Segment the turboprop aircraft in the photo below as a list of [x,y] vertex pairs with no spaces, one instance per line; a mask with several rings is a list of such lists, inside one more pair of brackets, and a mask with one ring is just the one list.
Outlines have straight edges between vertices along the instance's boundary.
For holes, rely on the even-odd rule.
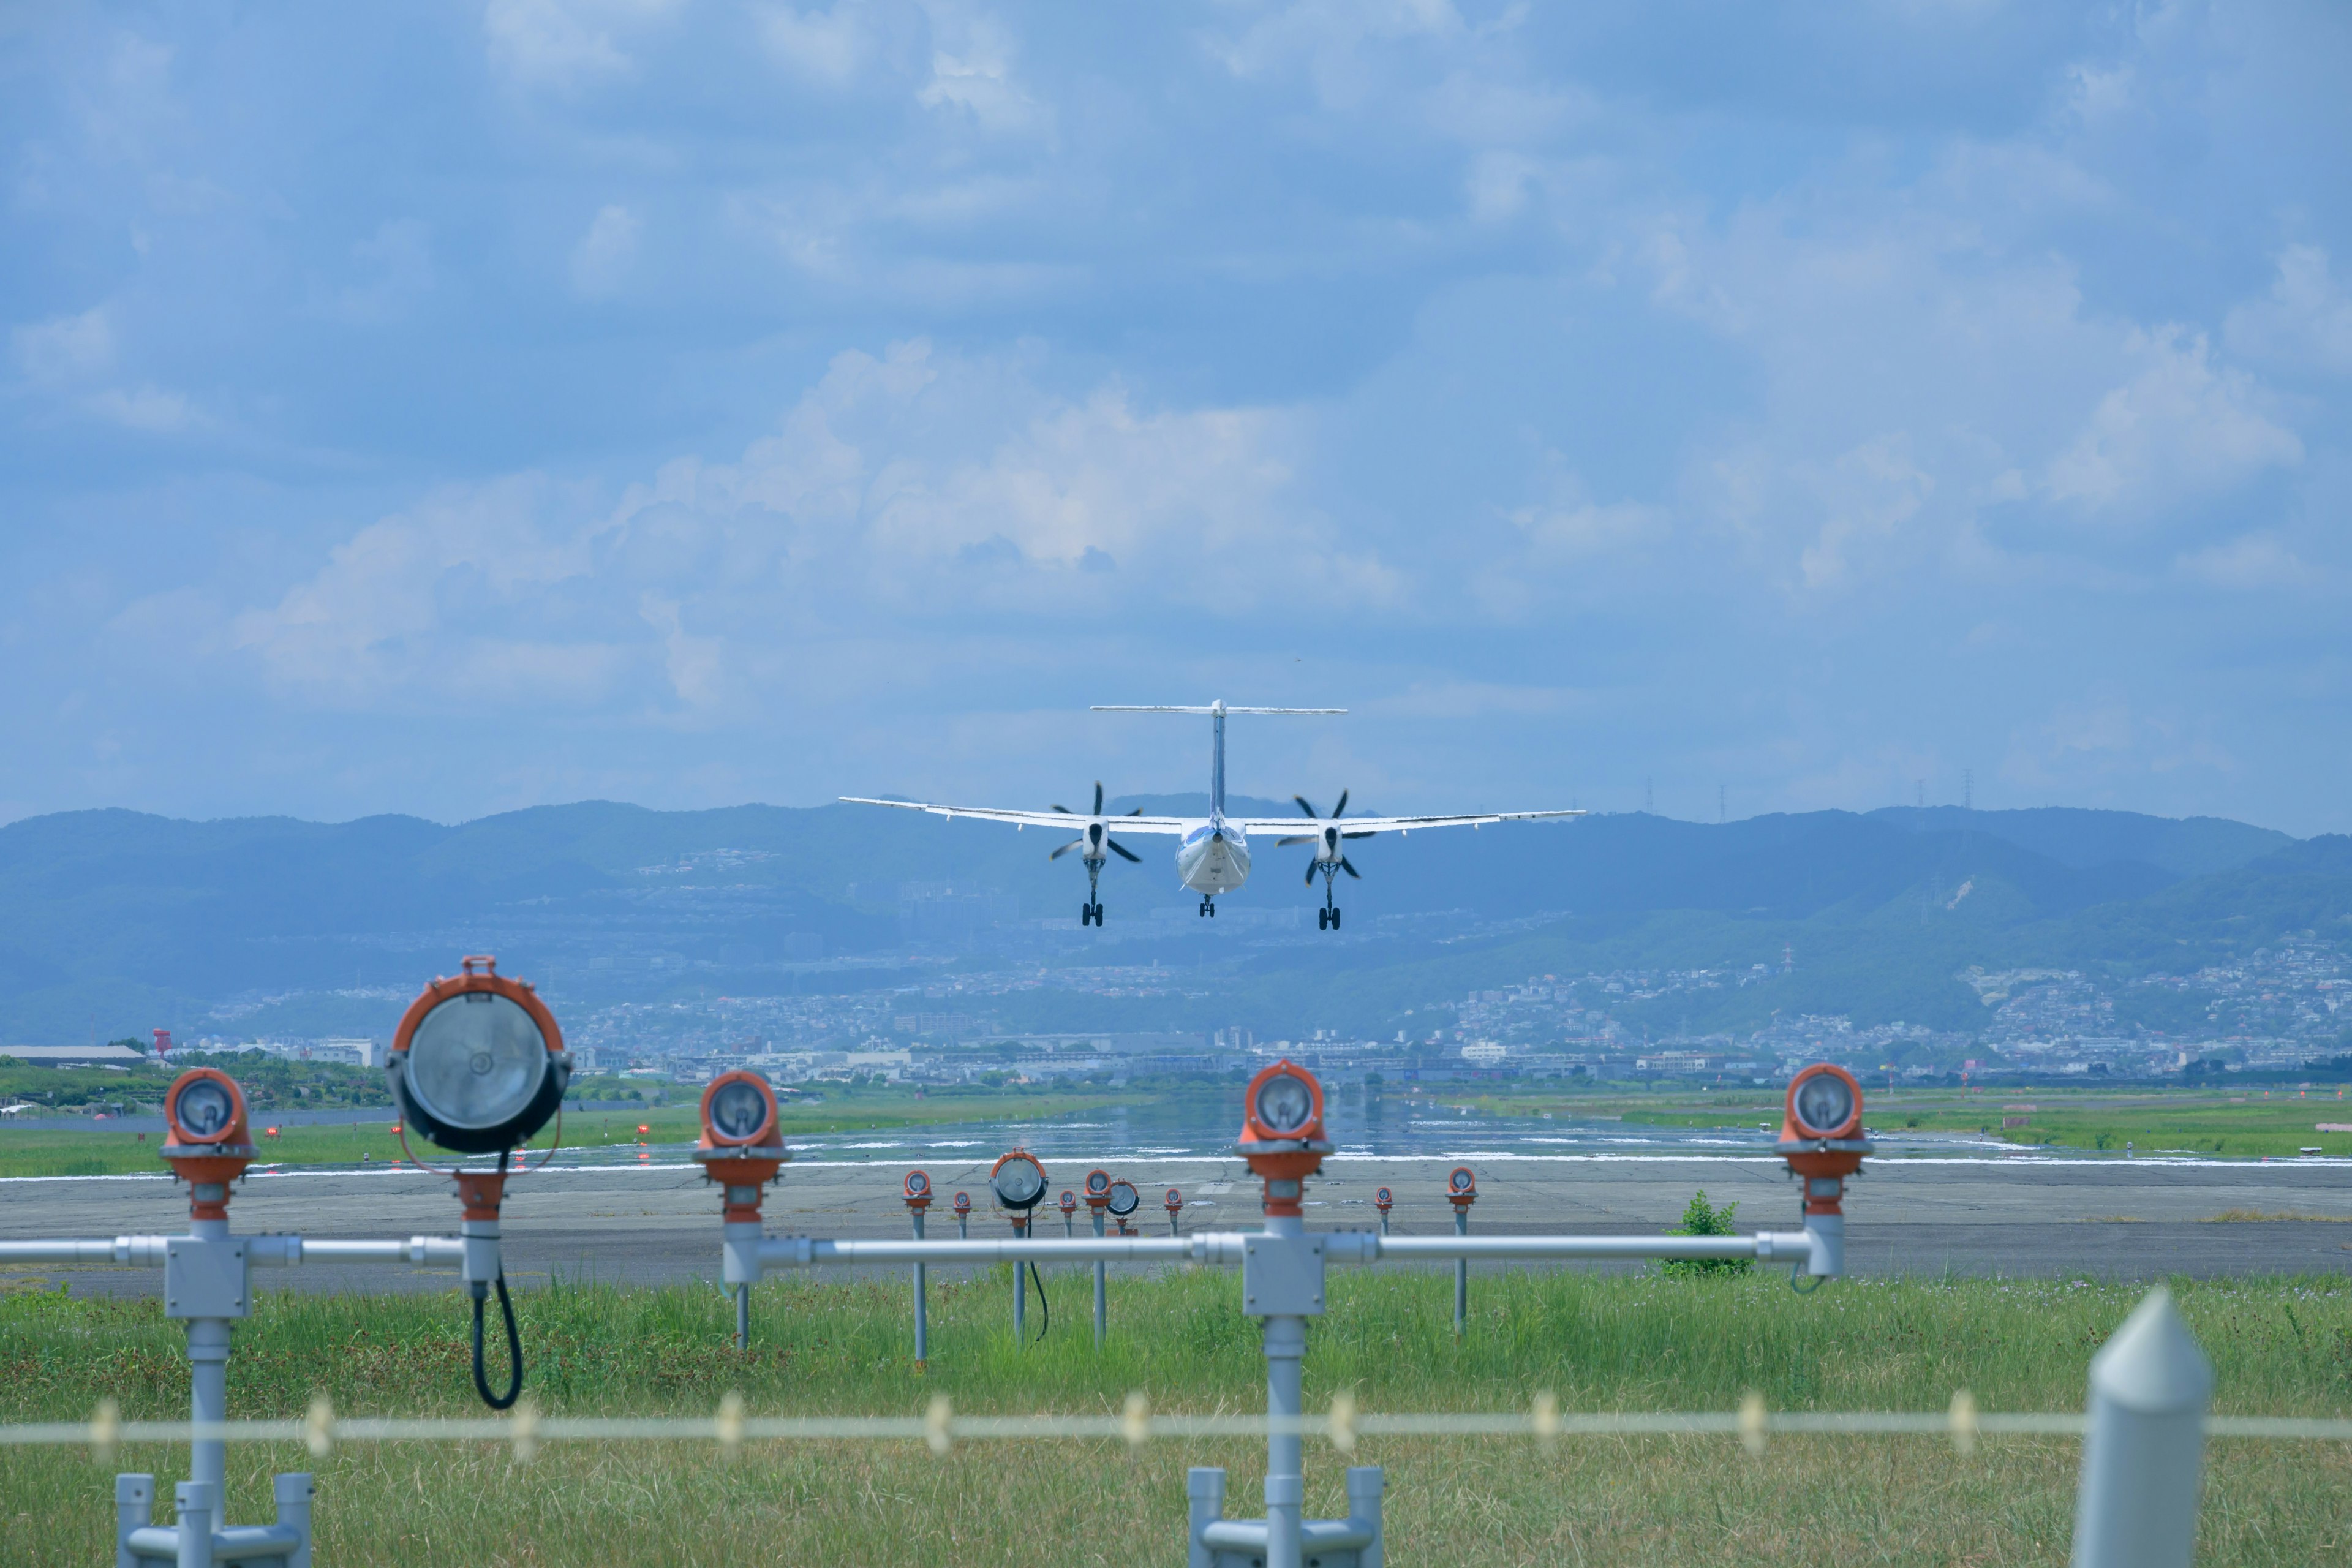
[[1209,815],[1205,817],[1146,816],[1139,808],[1124,816],[1105,816],[1103,785],[1096,783],[1092,812],[1079,814],[1057,805],[1043,812],[845,796],[845,801],[1013,824],[1078,829],[1078,837],[1051,851],[1050,859],[1077,850],[1087,873],[1090,891],[1082,910],[1082,924],[1102,925],[1105,912],[1098,900],[1098,876],[1112,853],[1137,864],[1141,859],[1111,837],[1112,833],[1176,836],[1176,870],[1183,886],[1201,894],[1200,917],[1213,918],[1215,896],[1243,887],[1251,870],[1250,834],[1275,834],[1277,847],[1315,846],[1305,879],[1310,888],[1320,874],[1327,892],[1318,929],[1339,931],[1341,912],[1333,897],[1333,879],[1338,873],[1361,877],[1344,851],[1345,842],[1383,833],[1526,820],[1564,819],[1584,815],[1576,809],[1437,816],[1344,817],[1349,795],[1344,790],[1328,818],[1301,796],[1294,796],[1304,818],[1234,818],[1225,814],[1225,721],[1228,715],[1339,715],[1347,710],[1335,709],[1234,707],[1220,700],[1205,706],[1096,705],[1093,711],[1202,714],[1212,719],[1213,746]]

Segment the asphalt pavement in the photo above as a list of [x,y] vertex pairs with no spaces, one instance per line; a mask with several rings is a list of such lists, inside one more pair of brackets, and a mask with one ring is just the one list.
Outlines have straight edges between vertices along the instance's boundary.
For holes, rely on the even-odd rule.
[[[2352,1265],[2352,1169],[2338,1163],[2059,1160],[2025,1158],[1876,1160],[1848,1192],[1848,1268],[1855,1274],[2110,1278],[2339,1272]],[[558,1279],[639,1283],[716,1280],[719,1261],[719,1194],[671,1151],[652,1151],[642,1164],[546,1170],[512,1182],[505,1213],[505,1262],[519,1289]],[[1615,1159],[1470,1161],[1479,1178],[1473,1233],[1642,1234],[1675,1226],[1696,1189],[1715,1204],[1738,1203],[1738,1229],[1796,1228],[1797,1194],[1776,1162],[1754,1159],[1628,1156]],[[299,1171],[249,1175],[230,1206],[235,1229],[343,1239],[454,1234],[458,1211],[447,1178],[416,1171]],[[0,1239],[178,1233],[185,1226],[185,1196],[159,1176],[0,1180]],[[791,1165],[764,1200],[769,1233],[862,1237],[908,1235],[899,1164],[873,1161]],[[1367,1157],[1333,1160],[1307,1191],[1310,1228],[1372,1228],[1376,1188],[1391,1187],[1396,1234],[1443,1235],[1453,1226],[1444,1195],[1448,1160]],[[1249,1228],[1257,1223],[1256,1189],[1237,1160],[1190,1159],[1119,1161],[1114,1171],[1143,1190],[1139,1232],[1166,1235],[1165,1187],[1183,1192],[1182,1228]],[[258,1288],[328,1290],[448,1289],[453,1276],[400,1265],[313,1265],[260,1271]],[[938,1196],[929,1234],[953,1236],[952,1193],[972,1194],[974,1237],[1009,1235],[1006,1220],[988,1208],[987,1163],[929,1165]],[[81,1293],[140,1293],[158,1286],[154,1269],[14,1266],[0,1273]],[[1079,1185],[1085,1168],[1048,1166],[1053,1190]],[[1061,1216],[1041,1210],[1041,1235],[1061,1234]],[[2229,1213],[2317,1217],[2218,1220]]]

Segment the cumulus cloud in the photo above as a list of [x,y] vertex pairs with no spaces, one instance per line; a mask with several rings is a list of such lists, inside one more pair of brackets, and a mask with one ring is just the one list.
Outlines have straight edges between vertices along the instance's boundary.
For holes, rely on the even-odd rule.
[[1404,589],[1401,574],[1297,502],[1292,489],[1299,416],[1268,409],[1145,409],[1116,383],[1067,397],[1038,385],[1018,362],[947,356],[917,341],[879,354],[844,353],[779,424],[732,462],[676,459],[602,510],[587,510],[536,478],[449,491],[359,531],[275,605],[240,615],[231,641],[283,688],[330,702],[492,692],[518,700],[591,702],[657,689],[660,700],[699,710],[720,707],[783,647],[864,637],[875,621],[931,621],[949,640],[976,611],[1087,624],[1129,610],[1229,619],[1303,592],[1335,605],[1391,604]]
[[2233,352],[2259,362],[2334,374],[2352,374],[2352,296],[2333,275],[2329,253],[2315,245],[2300,244],[2288,247],[2278,256],[2275,278],[2266,297],[2238,304],[2228,313],[2224,339]]
[[2092,512],[2137,521],[2149,510],[2164,510],[2179,499],[2210,493],[2269,467],[2297,464],[2304,455],[2300,439],[2263,413],[2258,390],[2246,374],[2213,365],[2206,338],[2173,327],[2133,334],[2129,346],[2138,372],[2102,397],[2083,431],[2049,466],[2045,482],[2052,496]]

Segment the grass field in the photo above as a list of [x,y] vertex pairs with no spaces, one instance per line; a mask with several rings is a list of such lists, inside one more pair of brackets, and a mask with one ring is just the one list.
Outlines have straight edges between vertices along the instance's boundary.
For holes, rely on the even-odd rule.
[[[1234,1513],[1254,1511],[1262,1444],[966,1443],[940,1459],[917,1445],[751,1445],[731,1464],[707,1444],[552,1445],[521,1466],[502,1445],[345,1447],[319,1462],[292,1448],[231,1452],[233,1513],[261,1518],[271,1468],[315,1469],[321,1563],[407,1565],[456,1559],[490,1563],[1171,1563],[1181,1562],[1185,1465],[1226,1464]],[[1370,1410],[1523,1410],[1545,1388],[1567,1409],[1730,1409],[1752,1388],[1777,1408],[1940,1410],[1965,1385],[1988,1411],[2081,1408],[2087,1360],[2137,1300],[2133,1289],[2067,1282],[1843,1281],[1800,1299],[1777,1276],[1684,1279],[1551,1272],[1475,1280],[1472,1333],[1454,1343],[1444,1274],[1339,1270],[1305,1367],[1310,1408],[1346,1388]],[[1775,1438],[1760,1460],[1726,1439],[1366,1440],[1353,1460],[1388,1466],[1391,1563],[2063,1564],[2078,1457],[2073,1441],[1990,1438],[1963,1459],[1942,1438]],[[942,1392],[963,1412],[1114,1412],[1132,1389],[1163,1411],[1262,1409],[1262,1361],[1229,1277],[1183,1272],[1113,1282],[1111,1346],[1097,1353],[1083,1331],[1085,1276],[1048,1274],[1059,1321],[1045,1342],[1020,1352],[1009,1341],[1006,1275],[935,1288],[930,1375],[909,1365],[904,1286],[792,1281],[761,1289],[750,1353],[731,1350],[728,1303],[715,1289],[550,1289],[521,1302],[532,1395],[549,1414],[707,1414],[732,1389],[758,1414],[914,1413]],[[471,1414],[460,1301],[453,1296],[370,1298],[268,1295],[239,1335],[229,1378],[233,1415],[299,1415],[321,1391],[345,1414]],[[150,1301],[80,1300],[29,1288],[0,1300],[0,1419],[85,1418],[102,1395],[136,1415],[182,1415],[187,1380],[177,1331]],[[2181,1308],[2216,1363],[2224,1413],[2352,1413],[2352,1283],[2315,1279],[2177,1284]],[[2199,1563],[2208,1568],[2352,1561],[2352,1458],[2339,1447],[2220,1441],[2211,1449]],[[0,1450],[0,1563],[102,1563],[111,1539],[109,1477],[77,1450]],[[1309,1511],[1342,1513],[1340,1456],[1309,1444]],[[184,1450],[125,1450],[113,1468],[153,1469],[167,1498]]]
[[[2352,1127],[2352,1105],[2335,1086],[2303,1089],[2255,1087],[2232,1092],[2178,1089],[2125,1092],[2061,1089],[1972,1093],[1944,1089],[1887,1089],[1864,1084],[1868,1123],[1874,1129],[1977,1133],[2012,1143],[2123,1154],[2127,1142],[2140,1153],[2184,1152],[2231,1157],[2294,1157],[2307,1147],[2338,1157],[2352,1156],[2352,1132],[2316,1131],[2322,1121]],[[1683,1089],[1636,1096],[1594,1091],[1567,1094],[1514,1092],[1462,1100],[1499,1114],[1613,1115],[1631,1122],[1696,1127],[1778,1128],[1783,1104],[1780,1088],[1748,1087],[1704,1094]]]
[[[929,1089],[920,1100],[905,1088],[843,1088],[828,1085],[824,1100],[780,1106],[779,1121],[784,1138],[845,1131],[888,1129],[975,1120],[1017,1119],[1136,1103],[1136,1096],[1058,1092],[1051,1096],[1003,1089]],[[85,1130],[23,1130],[0,1126],[0,1176],[102,1175],[161,1170],[160,1134],[118,1131],[100,1126]],[[400,1161],[402,1149],[391,1131],[394,1115],[387,1109],[382,1121],[345,1125],[285,1126],[272,1138],[267,1115],[252,1118],[262,1163],[336,1164]],[[699,1136],[698,1095],[681,1089],[682,1103],[638,1110],[566,1113],[560,1133],[566,1147],[625,1144],[644,1140],[674,1143]],[[552,1125],[531,1146],[543,1149],[557,1133]],[[430,1163],[440,1157],[428,1147],[418,1147]]]

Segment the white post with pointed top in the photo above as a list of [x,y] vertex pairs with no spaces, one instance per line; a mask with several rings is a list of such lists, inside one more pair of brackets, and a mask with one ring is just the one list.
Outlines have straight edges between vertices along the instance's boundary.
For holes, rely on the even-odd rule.
[[2152,1289],[2091,1363],[2088,1415],[2071,1563],[2074,1568],[2188,1568],[2192,1559],[2200,1497],[2205,1415],[2213,1385],[2213,1371],[2164,1288]]

